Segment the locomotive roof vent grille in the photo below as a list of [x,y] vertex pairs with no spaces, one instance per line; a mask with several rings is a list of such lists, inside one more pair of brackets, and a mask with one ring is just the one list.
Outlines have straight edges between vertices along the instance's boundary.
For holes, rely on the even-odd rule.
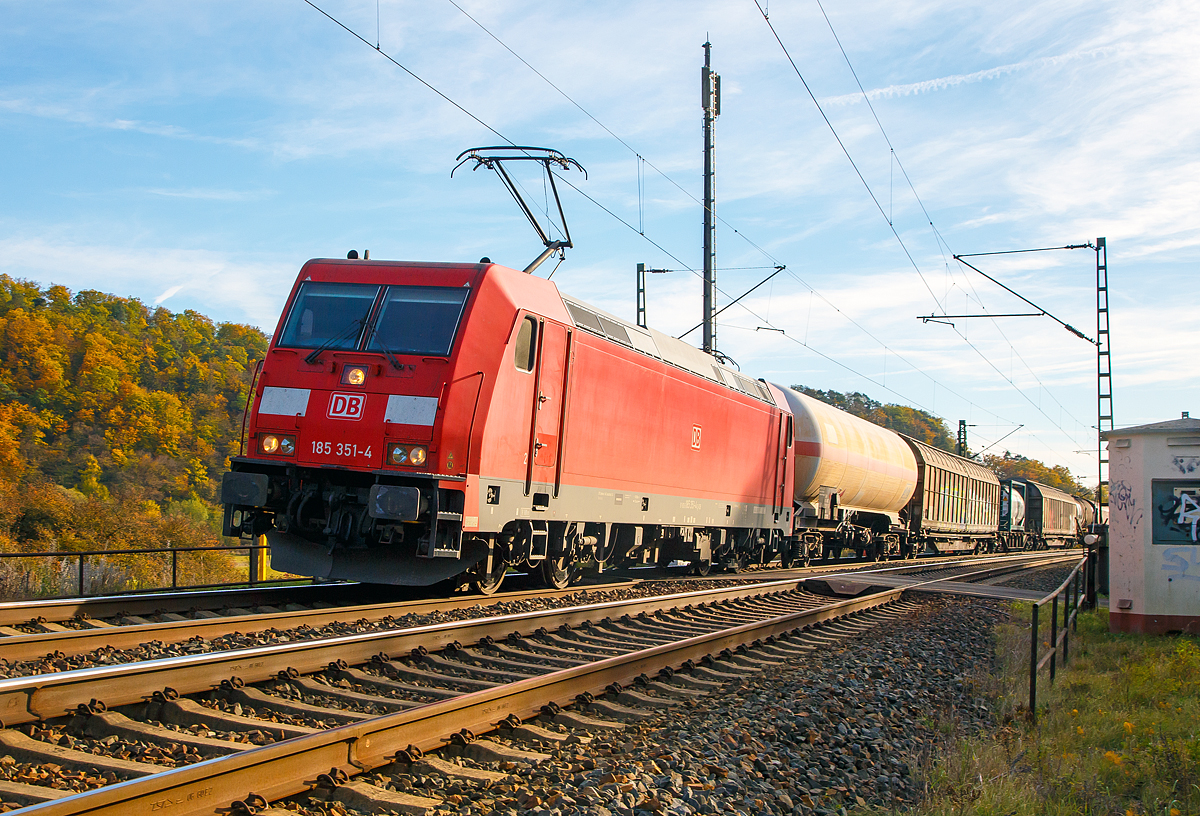
[[598,316],[568,301],[564,301],[573,319],[577,326],[603,336],[605,333]]
[[[672,365],[770,404],[775,404],[769,391],[762,382],[750,379],[715,364],[710,364],[711,374],[703,368],[695,365],[695,360],[700,356],[709,359],[708,355],[683,344],[670,345],[660,348],[650,336],[564,298],[563,302],[576,326],[589,332],[658,358]],[[678,352],[687,352],[682,357]],[[635,342],[635,337],[642,342]]]
[[629,335],[625,327],[598,314],[599,321],[605,333],[609,338],[628,346],[631,345]]

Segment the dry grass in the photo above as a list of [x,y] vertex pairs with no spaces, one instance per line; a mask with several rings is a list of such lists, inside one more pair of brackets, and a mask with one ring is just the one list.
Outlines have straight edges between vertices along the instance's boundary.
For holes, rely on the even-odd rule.
[[941,756],[929,759],[925,767],[929,795],[916,813],[937,816],[976,814],[988,816],[1064,816],[1068,814],[1200,816],[1200,649],[1195,638],[1116,635],[1108,633],[1107,609],[1080,616],[1078,637],[1072,639],[1070,667],[1060,669],[1053,687],[1044,673],[1039,681],[1039,724],[1032,728],[1027,719],[1029,640],[1029,605],[1016,605],[1012,621],[996,632],[996,666],[978,679],[979,686],[995,703],[996,725],[992,733],[959,740]]

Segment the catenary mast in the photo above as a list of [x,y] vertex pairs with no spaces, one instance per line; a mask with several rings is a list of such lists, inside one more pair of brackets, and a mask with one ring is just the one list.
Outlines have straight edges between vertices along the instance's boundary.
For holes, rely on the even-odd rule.
[[703,46],[705,54],[705,60],[702,72],[702,105],[704,112],[704,186],[703,271],[704,286],[703,301],[703,350],[712,354],[715,350],[715,328],[713,318],[715,307],[715,263],[716,249],[715,245],[714,156],[714,121],[720,113],[720,77],[711,70],[711,43],[706,41]]

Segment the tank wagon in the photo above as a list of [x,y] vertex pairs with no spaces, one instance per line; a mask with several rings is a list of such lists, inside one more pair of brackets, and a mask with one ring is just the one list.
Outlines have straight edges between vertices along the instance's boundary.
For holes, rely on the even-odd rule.
[[509,567],[535,572],[549,586],[568,585],[575,566],[587,560],[614,565],[687,561],[703,573],[711,564],[736,565],[774,557],[792,523],[792,416],[779,389],[747,378],[679,340],[634,326],[560,295],[553,282],[497,265],[334,260],[309,260],[298,275],[252,390],[241,455],[234,458],[221,486],[226,536],[267,536],[274,569],[303,575],[405,585],[473,582],[482,592],[494,592]]
[[844,549],[853,549],[858,556],[873,560],[901,555],[907,533],[901,514],[913,493],[918,479],[917,462],[912,452],[899,435],[786,387],[775,386],[783,395],[794,418],[794,525],[782,554],[784,566],[795,561],[806,563],[817,557],[839,557]]

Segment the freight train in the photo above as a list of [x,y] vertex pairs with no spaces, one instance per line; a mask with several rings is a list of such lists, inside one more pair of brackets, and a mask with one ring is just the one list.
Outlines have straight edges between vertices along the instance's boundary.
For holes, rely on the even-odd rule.
[[508,571],[528,572],[550,587],[566,587],[583,567],[690,564],[697,573],[780,560],[785,566],[852,551],[864,558],[907,557],[921,551],[1025,548],[1074,540],[1083,511],[1069,496],[1034,482],[1004,481],[975,462],[892,432],[785,387],[753,379],[680,340],[629,323],[560,293],[553,282],[482,260],[479,264],[388,262],[353,258],[309,260],[298,275],[249,395],[241,451],[223,478],[224,534],[240,538],[268,537],[273,568],[293,574],[396,585],[469,585],[486,594],[496,591]]

